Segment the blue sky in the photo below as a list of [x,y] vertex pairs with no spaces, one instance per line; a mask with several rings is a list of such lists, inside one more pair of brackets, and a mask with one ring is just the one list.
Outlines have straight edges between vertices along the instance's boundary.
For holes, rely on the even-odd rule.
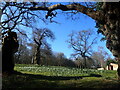
[[[94,32],[94,37],[96,34],[98,38],[97,42],[98,41],[99,42],[95,45],[94,46],[94,51],[97,51],[98,47],[99,46],[100,46],[104,47],[104,51],[105,50],[110,54],[111,54],[111,57],[113,57],[111,53],[106,47],[105,45],[105,41],[101,42],[100,40],[102,36],[103,35],[97,35],[97,27],[96,29],[95,26],[96,25],[94,20],[87,16],[83,14],[77,14],[76,16],[80,17],[79,18],[75,20],[67,19],[66,18],[67,16],[58,13],[56,17],[52,19],[54,20],[60,23],[60,24],[53,23],[45,24],[42,22],[37,23],[36,26],[38,26],[44,28],[48,28],[54,32],[56,38],[53,42],[49,41],[48,41],[51,45],[53,51],[58,52],[63,52],[68,59],[73,52],[73,50],[72,49],[68,47],[68,43],[66,41],[69,39],[68,36],[71,32],[72,31],[76,31],[85,30],[92,29],[96,32]],[[69,18],[71,18],[70,16]]]

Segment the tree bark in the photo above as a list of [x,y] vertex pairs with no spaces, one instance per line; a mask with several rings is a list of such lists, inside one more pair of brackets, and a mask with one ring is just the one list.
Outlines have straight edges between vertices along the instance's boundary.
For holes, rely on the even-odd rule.
[[106,47],[110,50],[117,59],[118,61],[118,71],[117,69],[118,73],[118,78],[120,81],[120,33],[119,35],[120,31],[120,11],[119,11],[120,9],[119,4],[120,6],[120,2],[116,3],[104,3],[103,6],[103,11],[105,16],[105,20],[101,21],[103,22],[98,22],[101,24],[100,29],[101,27],[100,31],[105,37],[107,41],[106,43]]
[[86,57],[82,57],[84,58],[84,64],[85,66],[83,67],[87,68],[87,61]]
[[10,73],[14,72],[14,53],[17,52],[19,44],[18,43],[17,38],[16,34],[17,35],[15,32],[11,32],[13,33],[3,38],[3,42],[1,43],[3,43],[2,48],[2,72],[6,72]]
[[120,56],[118,59],[118,70],[117,68],[118,76],[118,80],[120,80]]
[[37,46],[35,57],[34,62],[34,64],[36,64],[40,65],[40,46]]

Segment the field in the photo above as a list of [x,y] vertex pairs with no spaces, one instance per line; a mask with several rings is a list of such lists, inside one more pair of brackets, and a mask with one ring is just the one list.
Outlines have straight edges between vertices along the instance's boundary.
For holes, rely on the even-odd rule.
[[10,88],[16,88],[20,89],[29,88],[100,88],[98,89],[107,88],[120,88],[120,83],[117,79],[117,71],[103,70],[85,69],[73,68],[57,66],[48,66],[30,65],[18,64],[15,66],[15,70],[22,73],[17,73],[13,75],[4,75],[2,81],[2,87],[3,89]]

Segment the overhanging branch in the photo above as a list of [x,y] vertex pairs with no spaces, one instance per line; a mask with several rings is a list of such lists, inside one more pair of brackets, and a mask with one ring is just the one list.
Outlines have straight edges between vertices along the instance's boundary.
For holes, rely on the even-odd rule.
[[93,19],[96,20],[98,20],[100,16],[101,15],[103,14],[99,14],[101,13],[94,10],[92,9],[94,8],[89,8],[77,3],[72,3],[74,4],[65,5],[59,4],[53,5],[49,7],[42,7],[44,6],[38,7],[31,7],[28,9],[33,10],[43,10],[48,11],[47,16],[51,16],[52,15],[52,11],[59,9],[63,11],[76,10],[79,12],[80,12],[87,15]]

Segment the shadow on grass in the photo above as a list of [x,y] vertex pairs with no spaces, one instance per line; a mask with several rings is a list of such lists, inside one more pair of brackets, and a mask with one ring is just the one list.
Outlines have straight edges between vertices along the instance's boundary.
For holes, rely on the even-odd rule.
[[48,76],[42,75],[28,74],[19,72],[15,72],[14,74],[21,75],[25,76],[29,78],[39,79],[50,80],[68,80],[75,79],[73,80],[81,79],[85,77],[103,77],[101,75],[97,74],[92,74],[84,76]]
[[[3,78],[3,89],[10,88],[21,88],[21,90],[23,90],[25,88],[116,88],[120,87],[120,86],[117,81],[114,81],[114,82],[110,80],[104,80],[104,83],[102,79],[92,79],[86,80],[88,79],[84,79],[82,78],[89,77],[102,77],[101,75],[97,74],[92,74],[84,76],[47,76],[43,75],[27,74],[19,72],[15,72],[14,74],[7,76]],[[80,79],[82,80],[77,80]]]

